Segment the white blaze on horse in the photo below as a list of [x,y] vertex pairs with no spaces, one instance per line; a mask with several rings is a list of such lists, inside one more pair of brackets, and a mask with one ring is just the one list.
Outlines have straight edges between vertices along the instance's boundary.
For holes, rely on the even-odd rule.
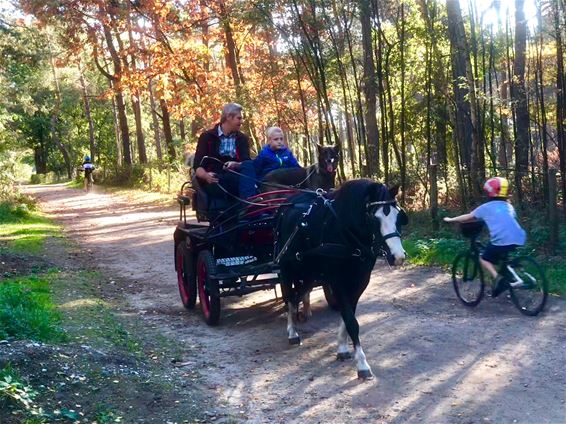
[[399,188],[388,189],[385,185],[362,179],[349,181],[327,196],[305,193],[288,198],[290,205],[281,207],[276,236],[276,261],[280,266],[283,297],[288,306],[287,332],[290,344],[300,344],[300,337],[295,326],[299,300],[317,284],[326,284],[332,291],[343,320],[338,331],[338,358],[342,360],[350,357],[347,340],[349,336],[353,344],[359,378],[369,378],[373,376],[359,340],[359,326],[355,313],[359,299],[367,286],[378,255],[385,251],[389,265],[401,265],[406,257],[401,243],[399,227],[407,223],[406,214],[397,205],[395,197]]

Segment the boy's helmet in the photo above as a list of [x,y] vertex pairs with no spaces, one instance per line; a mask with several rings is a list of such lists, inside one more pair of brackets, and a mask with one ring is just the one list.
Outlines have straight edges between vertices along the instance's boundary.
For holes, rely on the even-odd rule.
[[494,177],[487,180],[484,185],[484,189],[489,197],[508,197],[509,183],[507,179],[502,177]]
[[86,155],[85,154],[84,161],[88,161],[87,162],[91,160],[90,156]]

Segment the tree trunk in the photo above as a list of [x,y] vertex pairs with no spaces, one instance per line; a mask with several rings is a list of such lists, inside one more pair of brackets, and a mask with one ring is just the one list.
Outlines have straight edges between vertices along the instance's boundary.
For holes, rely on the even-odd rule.
[[87,120],[89,127],[89,142],[91,161],[94,163],[96,160],[97,153],[94,130],[94,124],[92,119],[90,106],[90,102],[84,77],[82,67],[80,61],[78,65],[79,75],[79,79],[81,86],[83,96],[83,100],[85,112],[85,116]]
[[[118,113],[116,105],[116,98],[115,95],[112,99],[112,112],[114,127],[114,131],[116,146],[116,166],[120,168],[123,164],[123,158],[124,156],[122,152],[123,148],[120,137],[120,129],[119,124]],[[114,91],[113,88],[113,84],[112,80],[109,80],[110,89]]]
[[406,36],[405,29],[406,25],[404,12],[405,8],[404,3],[401,3],[401,20],[400,47],[401,86],[401,91],[400,95],[401,105],[400,128],[401,132],[401,158],[400,171],[401,177],[402,201],[405,203],[407,187],[407,173],[406,142],[406,131],[405,96],[405,34]]
[[[122,67],[120,58],[113,43],[112,35],[109,26],[103,23],[103,30],[109,52],[111,56],[114,68],[114,75],[109,77],[113,80],[113,87],[115,91],[115,100],[118,120],[122,142],[123,163],[130,167],[131,167],[132,163],[130,144],[129,130],[123,95],[123,90],[118,79],[122,72]],[[101,13],[105,15],[105,13],[101,6]]]
[[183,144],[186,144],[186,134],[184,120],[182,117],[179,121],[179,127],[181,140]]
[[362,84],[365,98],[365,117],[367,132],[366,134],[367,138],[368,154],[367,161],[369,176],[378,176],[380,168],[379,158],[380,154],[379,149],[379,135],[377,121],[376,100],[377,102],[377,90],[375,64],[373,54],[373,49],[371,19],[371,10],[369,0],[359,0],[360,14],[360,18],[362,30],[362,39],[364,62],[364,72]]
[[556,98],[557,96],[556,109],[557,145],[558,145],[560,160],[559,164],[560,168],[562,192],[562,197],[564,212],[566,214],[566,121],[566,76],[564,66],[564,50],[561,28],[560,15],[564,16],[564,5],[561,9],[560,0],[554,0],[553,4],[554,10],[554,33],[557,46],[556,53],[557,61]]
[[455,138],[459,146],[460,157],[458,166],[462,168],[462,174],[467,173],[469,179],[472,163],[472,154],[473,150],[471,112],[470,104],[467,98],[470,92],[468,84],[461,84],[467,81],[467,69],[469,66],[469,58],[466,37],[461,12],[458,0],[447,0],[448,28],[448,34],[451,46],[452,82],[455,104],[455,129],[454,127]]
[[161,134],[156,107],[152,81],[150,80],[148,84],[148,88],[150,101],[151,114],[152,118],[152,123],[154,134],[154,143],[155,141],[157,159],[161,162],[163,159],[162,149],[161,142]]
[[[133,89],[131,92],[131,101],[134,114],[136,129],[136,139],[138,151],[139,162],[146,165],[148,161],[147,156],[145,142],[145,137],[143,132],[141,102],[140,100],[141,94],[138,89]],[[134,72],[136,69],[136,59],[133,53],[134,44],[134,38],[132,32],[130,14],[131,6],[130,2],[127,2],[128,12],[126,22],[127,23],[128,37],[132,53],[130,56],[130,67]]]
[[[539,31],[539,43],[540,41],[539,50],[537,56],[537,65],[536,67],[538,75],[538,84],[535,85],[538,87],[541,123],[540,128],[542,144],[543,168],[543,186],[544,198],[547,204],[549,199],[549,184],[548,180],[549,172],[548,155],[547,120],[545,103],[544,98],[543,60],[542,60],[544,45],[543,31]],[[542,15],[540,3],[537,8],[537,15],[539,28],[542,28],[543,21],[542,20]]]
[[161,114],[163,125],[164,136],[168,151],[169,161],[171,164],[176,158],[176,153],[174,145],[171,127],[170,119],[170,115],[166,101],[161,97],[160,102]]
[[515,0],[515,53],[512,84],[513,88],[512,92],[512,96],[516,112],[516,122],[517,132],[515,142],[515,184],[520,206],[523,206],[523,193],[522,180],[528,171],[529,129],[529,112],[528,108],[525,84],[526,44],[527,29],[524,11],[524,0]]
[[72,179],[72,166],[68,148],[65,145],[60,138],[58,127],[59,115],[61,107],[61,94],[59,82],[51,49],[49,49],[49,55],[55,91],[55,105],[51,114],[50,123],[50,130],[53,143],[57,146],[61,153],[65,162],[68,179]]
[[136,127],[136,137],[138,152],[139,162],[142,164],[147,164],[148,161],[147,156],[145,142],[145,137],[143,132],[142,121],[142,115],[140,98],[140,94],[138,90],[135,90],[131,96],[132,109],[133,109]]

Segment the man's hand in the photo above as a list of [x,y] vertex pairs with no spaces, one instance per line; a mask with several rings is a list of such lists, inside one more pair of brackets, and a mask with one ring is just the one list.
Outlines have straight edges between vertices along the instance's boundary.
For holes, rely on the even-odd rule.
[[218,183],[219,180],[218,179],[215,173],[211,172],[207,172],[205,176],[202,178],[209,184],[213,184]]
[[452,222],[453,220],[453,218],[449,217],[445,217],[442,219],[446,222]]
[[224,164],[224,168],[225,168],[229,169],[234,170],[238,169],[240,167],[240,163],[238,162],[233,161],[229,161]]

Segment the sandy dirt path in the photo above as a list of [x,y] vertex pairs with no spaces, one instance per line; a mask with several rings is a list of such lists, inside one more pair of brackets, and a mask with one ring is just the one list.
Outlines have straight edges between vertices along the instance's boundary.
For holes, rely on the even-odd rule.
[[[545,313],[535,318],[522,317],[506,297],[486,299],[475,309],[467,309],[456,300],[448,274],[437,269],[414,267],[391,270],[378,260],[370,285],[360,301],[358,312],[363,347],[376,378],[365,382],[356,379],[355,363],[335,361],[336,336],[340,316],[328,309],[319,289],[313,293],[313,318],[299,327],[304,344],[299,347],[287,345],[284,313],[272,291],[224,300],[220,327],[210,328],[203,321],[199,309],[190,312],[183,309],[177,291],[173,262],[173,232],[179,212],[112,194],[88,194],[59,185],[29,186],[25,189],[40,200],[43,210],[64,226],[66,234],[81,245],[93,267],[99,268],[130,309],[150,326],[157,327],[184,346],[198,347],[199,354],[182,358],[202,373],[212,397],[238,421],[253,423],[350,423],[354,422],[415,423],[566,423],[566,301],[552,297],[549,301]],[[222,421],[222,414],[211,411],[211,421]]]

